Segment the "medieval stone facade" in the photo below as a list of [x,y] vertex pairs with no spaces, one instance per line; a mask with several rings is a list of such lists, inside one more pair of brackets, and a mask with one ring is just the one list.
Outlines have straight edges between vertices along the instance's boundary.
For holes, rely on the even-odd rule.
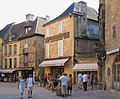
[[[101,24],[100,24],[102,28],[100,28],[101,36],[102,39],[103,37],[103,43],[105,40],[105,46],[107,57],[106,56],[105,69],[105,80],[106,86],[105,86],[107,90],[112,90],[110,89],[118,90],[119,92],[120,88],[120,62],[119,64],[120,60],[120,56],[119,52],[120,50],[120,46],[119,41],[120,43],[119,37],[120,33],[119,35],[120,29],[119,30],[120,24],[119,26],[120,21],[119,14],[120,16],[119,10],[120,8],[119,3],[120,5],[120,0],[108,1],[110,0],[100,0],[100,14],[99,16],[103,22],[103,24]],[[105,22],[105,27],[102,27],[103,25]],[[99,22],[101,22],[102,23],[102,21]],[[102,31],[104,32],[101,32]]]
[[[76,2],[78,3],[74,3],[65,10],[61,15],[47,23],[43,26],[46,28],[45,41],[45,59],[40,65],[40,67],[44,67],[45,69],[45,75],[49,74],[47,73],[56,74],[64,72],[68,74],[73,74],[73,77],[76,78],[76,73],[74,73],[73,68],[77,62],[78,63],[82,64],[89,63],[97,63],[97,59],[95,55],[94,47],[95,43],[98,43],[99,41],[98,23],[97,18],[97,12],[92,8],[87,7],[86,3],[84,2]],[[94,14],[89,14],[92,13]]]
[[0,49],[2,52],[1,54],[3,55],[2,60],[2,69],[0,73],[4,73],[9,76],[10,73],[12,75],[10,76],[18,77],[22,75],[24,75],[26,79],[30,73],[31,74],[36,78],[34,79],[38,80],[40,73],[43,73],[43,70],[40,71],[39,67],[40,61],[41,63],[44,58],[44,35],[45,31],[43,25],[44,24],[46,23],[46,18],[38,17],[34,20],[33,18],[34,18],[32,14],[27,14],[26,17],[26,21],[22,22],[23,23],[15,24],[16,23],[9,24],[0,31],[0,36],[2,40],[1,41],[1,45],[0,47],[3,49]]

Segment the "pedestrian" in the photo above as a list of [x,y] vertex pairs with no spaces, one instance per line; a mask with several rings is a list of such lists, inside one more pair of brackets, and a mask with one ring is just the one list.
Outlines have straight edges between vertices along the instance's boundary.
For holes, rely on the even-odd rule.
[[87,87],[88,77],[86,71],[82,77],[83,79],[83,83],[84,91],[87,91]]
[[78,76],[78,89],[82,89],[82,73],[79,73]]
[[59,79],[61,82],[61,89],[62,95],[65,99],[67,95],[66,95],[68,84],[68,78],[66,73],[63,73],[61,77]]
[[20,91],[20,98],[23,99],[24,92],[25,84],[25,80],[22,74],[21,77],[20,76],[18,84],[18,88]]
[[68,95],[70,95],[71,97],[72,91],[72,74],[69,74],[68,81]]
[[52,88],[53,93],[55,91],[58,84],[57,75],[56,75],[54,76],[53,76],[52,82],[53,80]]
[[30,73],[29,76],[27,79],[26,83],[28,90],[28,99],[31,98],[32,98],[32,94],[33,86],[35,82],[35,81]]

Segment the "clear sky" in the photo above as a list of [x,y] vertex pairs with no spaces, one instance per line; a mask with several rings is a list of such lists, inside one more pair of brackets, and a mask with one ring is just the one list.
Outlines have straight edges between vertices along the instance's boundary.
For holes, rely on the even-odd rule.
[[51,20],[52,19],[53,19],[59,15],[67,9],[65,8],[67,8],[74,2],[84,1],[88,3],[86,4],[90,7],[94,8],[98,11],[99,4],[99,0],[1,0],[0,5],[0,30],[5,26],[10,23],[14,22],[19,23],[25,21],[26,15],[27,14],[33,14],[34,16],[34,20],[37,16],[44,17],[44,19],[46,15],[49,15]]

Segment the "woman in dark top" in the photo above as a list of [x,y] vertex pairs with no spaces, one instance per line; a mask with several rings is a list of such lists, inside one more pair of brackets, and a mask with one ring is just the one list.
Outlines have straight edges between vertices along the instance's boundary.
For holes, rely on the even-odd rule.
[[70,95],[71,97],[72,89],[72,74],[69,74],[68,87],[68,95]]

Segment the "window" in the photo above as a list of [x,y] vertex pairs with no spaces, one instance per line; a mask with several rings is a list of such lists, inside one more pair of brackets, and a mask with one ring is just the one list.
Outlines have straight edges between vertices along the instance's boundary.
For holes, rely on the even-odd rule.
[[10,33],[9,37],[9,41],[12,41],[12,34]]
[[49,27],[47,27],[46,30],[46,37],[49,37]]
[[10,57],[9,62],[9,68],[12,68],[12,59]]
[[62,22],[59,22],[58,25],[58,33],[62,33]]
[[114,81],[120,81],[120,64],[116,64],[114,68]]
[[17,45],[15,43],[14,48],[14,54],[16,54],[17,50]]
[[18,67],[17,66],[17,58],[14,58],[14,68]]
[[114,40],[116,37],[116,25],[113,25],[112,30],[112,36]]
[[45,54],[46,54],[46,58],[49,58],[49,43],[46,43]]
[[24,67],[27,67],[28,65],[28,54],[25,54],[24,57]]
[[5,70],[7,67],[7,59],[5,59]]
[[5,46],[5,55],[7,55],[7,46]]
[[9,45],[9,55],[13,54],[12,53],[12,47],[13,46]]
[[58,43],[58,57],[63,56],[63,40],[59,40]]

